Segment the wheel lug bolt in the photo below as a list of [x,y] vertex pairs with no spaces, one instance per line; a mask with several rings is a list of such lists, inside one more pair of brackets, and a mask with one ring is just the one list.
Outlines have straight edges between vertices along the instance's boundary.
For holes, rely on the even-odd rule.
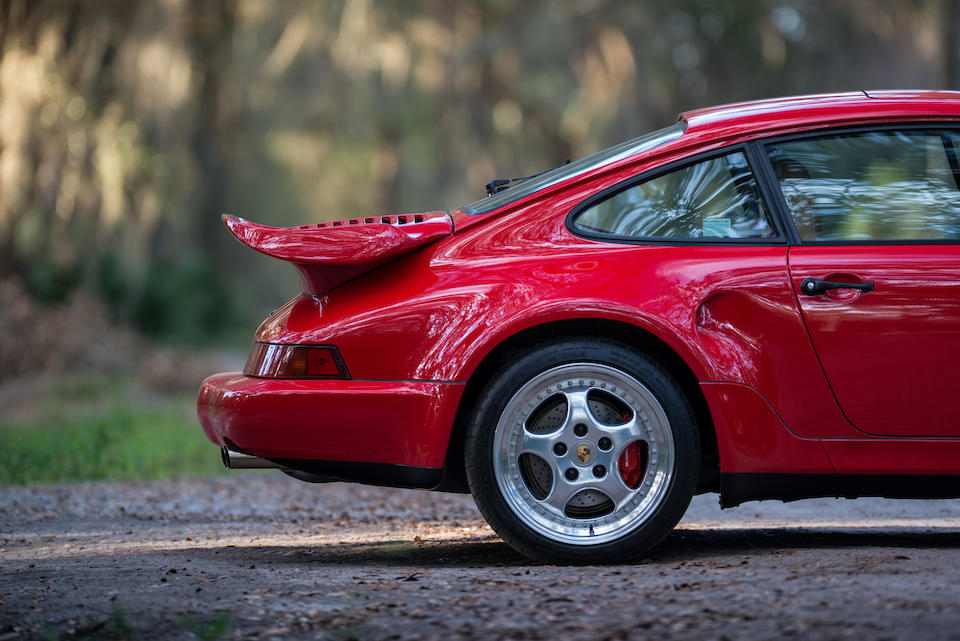
[[561,443],[556,443],[553,447],[554,454],[558,456],[562,456],[565,455],[567,451],[567,447],[564,443],[560,442]]
[[612,445],[612,440],[608,437],[603,437],[598,440],[598,445],[600,449],[605,451],[611,449]]
[[588,432],[587,426],[581,423],[582,424],[577,424],[574,428],[574,434],[578,437],[584,437]]
[[574,468],[568,468],[565,472],[565,476],[567,480],[572,481],[576,480],[579,475],[579,471]]
[[600,478],[606,475],[607,470],[606,470],[605,466],[601,465],[595,465],[593,468],[593,473],[595,477]]

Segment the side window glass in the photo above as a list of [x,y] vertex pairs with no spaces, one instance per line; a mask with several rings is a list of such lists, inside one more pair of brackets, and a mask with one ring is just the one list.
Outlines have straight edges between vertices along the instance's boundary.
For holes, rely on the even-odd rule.
[[873,132],[812,138],[767,145],[766,148],[786,202],[802,241],[939,240],[960,238],[960,175],[958,171],[956,150],[959,142],[956,132],[942,131],[907,130]]
[[587,233],[599,233],[636,238],[665,239],[760,239],[776,237],[776,233],[743,153],[736,152],[687,166],[627,188],[579,213],[573,221],[574,228]]

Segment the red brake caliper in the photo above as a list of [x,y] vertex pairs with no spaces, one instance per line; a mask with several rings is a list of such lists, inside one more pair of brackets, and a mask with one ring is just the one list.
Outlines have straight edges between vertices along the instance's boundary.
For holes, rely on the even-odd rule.
[[646,444],[642,441],[637,441],[627,446],[621,455],[619,462],[619,468],[621,476],[626,485],[632,489],[636,489],[641,483],[645,475],[647,464],[647,449]]

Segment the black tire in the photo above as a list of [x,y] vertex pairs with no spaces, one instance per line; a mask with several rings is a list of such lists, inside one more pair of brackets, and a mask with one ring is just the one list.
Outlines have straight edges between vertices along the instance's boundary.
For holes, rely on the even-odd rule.
[[[492,377],[479,397],[465,437],[466,475],[474,500],[489,525],[515,550],[534,559],[551,563],[593,564],[632,561],[649,551],[671,531],[683,515],[696,489],[700,464],[699,436],[691,405],[672,376],[653,359],[620,342],[588,337],[577,337],[540,344],[526,350]],[[566,451],[572,415],[574,403],[616,402],[614,395],[583,384],[578,401],[558,382],[552,397],[549,385],[531,402],[538,385],[556,381],[579,372],[598,373],[609,381],[624,381],[627,385],[627,406],[652,435],[647,415],[657,413],[660,439],[645,443],[624,445],[638,451],[647,446],[648,460],[639,487],[620,502],[603,503],[603,491],[588,495],[570,480],[571,468],[582,476],[576,483],[591,483],[601,467],[580,467],[571,453],[548,462],[548,454],[541,455],[537,470],[550,469],[549,482],[522,475],[513,462],[518,443],[542,442],[529,432],[528,421],[548,411],[540,408],[526,410],[546,395],[554,404],[564,402],[566,410],[553,409],[554,417],[565,415],[562,424],[548,438],[564,440],[563,446],[549,445],[551,452]],[[611,517],[570,516],[574,499],[588,496],[598,510],[615,508]],[[594,524],[616,519],[623,510],[623,532],[610,525],[609,539],[593,545]],[[606,424],[596,419],[576,456],[586,466],[595,434],[602,434]],[[548,483],[555,505],[549,513],[536,493],[535,483]],[[652,408],[650,393],[663,411],[648,408],[634,392],[640,390],[631,380],[639,383],[649,392],[642,396]],[[616,450],[605,440],[616,467],[617,480],[626,487]],[[671,439],[674,451],[668,470],[664,464]],[[651,484],[643,503],[631,507],[644,493],[647,481]],[[589,537],[570,538],[589,526]],[[581,529],[565,529],[565,519]],[[565,465],[567,482],[557,476]],[[586,426],[580,422],[575,426],[581,434]],[[517,420],[518,412],[527,412],[523,421]],[[576,491],[566,504],[565,494]],[[552,532],[550,518],[558,523]],[[517,479],[527,484],[526,491]],[[601,385],[592,379],[589,385]],[[591,408],[607,407],[587,404]],[[616,485],[611,477],[609,487]]]

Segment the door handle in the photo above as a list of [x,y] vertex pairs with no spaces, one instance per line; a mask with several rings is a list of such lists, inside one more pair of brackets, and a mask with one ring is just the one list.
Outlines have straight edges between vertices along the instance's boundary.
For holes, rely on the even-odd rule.
[[806,295],[810,296],[822,294],[829,290],[840,289],[855,289],[864,292],[874,291],[875,287],[873,282],[851,283],[824,281],[826,280],[814,278],[805,278],[800,285],[801,292]]

